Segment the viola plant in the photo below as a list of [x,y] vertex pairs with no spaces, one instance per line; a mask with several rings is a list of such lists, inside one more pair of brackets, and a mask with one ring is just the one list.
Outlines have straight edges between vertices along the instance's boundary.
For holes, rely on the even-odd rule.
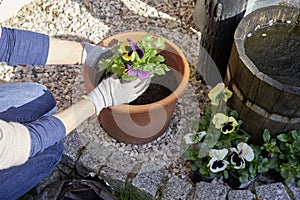
[[231,152],[230,160],[232,165],[234,166],[234,169],[240,169],[245,168],[245,160],[249,162],[253,161],[254,157],[254,153],[252,148],[246,143],[245,143],[242,142],[237,145],[237,148],[230,148]]
[[215,146],[218,140],[222,133],[229,133],[237,130],[239,125],[234,116],[228,116],[231,114],[238,115],[233,111],[229,113],[228,109],[225,105],[228,100],[232,95],[232,92],[226,87],[224,83],[219,83],[207,94],[211,102],[210,105],[205,106],[205,110],[203,115],[200,119],[199,128],[200,130],[204,130],[207,132],[206,136],[201,144],[199,155],[200,158],[207,156],[209,150]]
[[205,107],[205,111],[201,117],[199,125],[196,130],[186,134],[184,138],[187,145],[186,151],[183,153],[183,157],[192,163],[192,170],[196,170],[204,176],[215,177],[220,174],[224,175],[225,179],[229,179],[229,173],[233,173],[238,176],[241,183],[246,183],[255,179],[258,174],[268,172],[268,166],[267,159],[260,155],[261,148],[247,143],[250,137],[242,128],[241,130],[242,121],[238,119],[238,113],[225,105],[225,104],[232,95],[232,93],[229,89],[225,87],[224,83],[220,83],[209,92],[208,96],[211,101],[211,103]]
[[209,92],[208,96],[211,101],[211,105],[218,106],[223,102],[227,102],[230,97],[231,99],[232,93],[227,87],[226,88],[224,83],[219,83]]
[[[225,105],[228,100],[233,94],[222,82],[209,92],[208,96],[212,103],[206,106],[197,128],[190,133],[187,133],[184,138],[187,147],[182,156],[190,162],[192,171],[196,171],[204,176],[213,178],[222,174],[228,184],[235,189],[247,186],[250,182],[255,180],[258,175],[265,174],[271,169],[279,173],[286,184],[294,184],[300,187],[300,131],[294,130],[284,133],[273,135],[266,129],[263,133],[263,144],[259,145],[249,144],[248,141],[251,136],[241,128],[243,122],[238,118],[238,112]],[[230,185],[233,176],[239,181],[239,185]]]
[[226,114],[220,113],[218,113],[214,115],[212,121],[215,126],[216,129],[220,129],[223,134],[228,134],[233,132],[239,124],[238,123],[234,117],[225,115]]
[[208,164],[206,165],[211,168],[210,169],[211,171],[216,173],[221,171],[225,170],[229,162],[225,160],[226,155],[227,157],[228,151],[227,149],[215,150],[217,149],[211,149],[209,152],[209,157],[211,158]]
[[272,137],[270,132],[268,130],[264,130],[263,137],[264,143],[261,148],[262,152],[267,155],[268,161],[270,168],[276,171],[281,175],[283,179],[286,184],[294,184],[300,187],[300,130],[292,130],[286,133],[282,133]]
[[153,35],[147,34],[141,41],[135,42],[129,38],[125,41],[121,41],[116,45],[111,48],[112,56],[106,59],[101,59],[98,64],[100,71],[104,70],[108,73],[114,73],[118,75],[118,77],[124,80],[131,81],[137,79],[146,79],[155,75],[163,75],[170,70],[164,62],[165,60],[163,56],[158,54],[158,51],[164,49],[165,45],[164,40],[160,37],[154,39]]
[[248,184],[256,179],[258,175],[268,172],[270,166],[267,158],[263,157],[261,154],[261,150],[259,146],[255,145],[249,145],[246,143],[242,142],[237,145],[237,148],[230,148],[231,152],[229,155],[228,160],[229,158],[231,164],[226,170],[225,169],[223,174],[225,179],[229,179],[229,172],[233,176],[237,177],[238,181],[242,184]]

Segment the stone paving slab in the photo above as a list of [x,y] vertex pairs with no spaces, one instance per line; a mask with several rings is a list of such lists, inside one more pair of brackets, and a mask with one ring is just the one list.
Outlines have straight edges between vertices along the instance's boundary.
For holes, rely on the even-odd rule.
[[195,192],[191,199],[204,200],[226,200],[227,193],[227,189],[224,185],[208,183],[206,182],[200,182],[196,184],[195,188]]
[[257,194],[257,198],[261,200],[288,200],[292,199],[287,192],[285,187],[286,186],[281,183],[273,183],[275,184],[265,185],[259,186],[255,188],[256,194]]
[[228,197],[226,197],[230,200],[251,200],[255,199],[255,195],[249,190],[232,190],[228,192]]
[[291,185],[289,183],[288,187],[291,192],[294,199],[296,200],[300,200],[300,187],[295,187],[297,186]]
[[176,200],[174,199],[181,200],[189,200],[190,198],[190,196],[193,190],[193,185],[187,180],[183,180],[179,178],[176,176],[174,176],[169,179],[166,184],[165,187],[162,192],[162,200]]
[[137,175],[134,177],[131,183],[134,186],[148,193],[153,197],[156,197],[162,185],[162,184],[167,177],[167,170],[166,168],[162,168],[158,170],[150,170],[148,169],[152,167],[147,164],[143,164],[141,168]]
[[[99,172],[101,168],[101,167],[105,166],[106,163],[108,158],[112,155],[113,151],[113,149],[112,148],[100,146],[94,143],[87,145],[81,155],[78,161],[77,168],[79,174],[86,174],[88,170],[89,171]],[[85,166],[87,168],[80,169],[81,166]]]

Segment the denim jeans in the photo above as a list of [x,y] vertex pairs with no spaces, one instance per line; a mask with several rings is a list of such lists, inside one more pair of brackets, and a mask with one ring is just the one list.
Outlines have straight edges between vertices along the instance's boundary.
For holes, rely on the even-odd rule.
[[[4,84],[0,85],[0,119],[6,121],[11,121],[23,123],[27,123],[36,120],[42,116],[54,114],[56,110],[56,103],[54,97],[46,87],[42,85],[34,83],[14,83],[12,84]],[[61,158],[63,150],[63,146],[62,141],[33,156],[25,163],[21,165],[2,170],[0,170],[0,200],[8,199],[9,200],[16,199],[26,193],[52,172],[55,167],[59,162]]]
[[41,117],[41,116],[54,114],[56,110],[56,103],[54,98],[50,91],[44,86],[36,83],[14,83],[10,84],[4,84],[0,85],[0,119],[7,121],[11,121],[23,123],[27,122],[31,122]]

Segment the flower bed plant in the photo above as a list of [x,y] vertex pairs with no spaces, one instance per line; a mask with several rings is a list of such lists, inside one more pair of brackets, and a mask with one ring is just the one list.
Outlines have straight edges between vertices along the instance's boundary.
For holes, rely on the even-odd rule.
[[225,105],[232,93],[224,84],[220,83],[209,92],[208,96],[211,101],[211,104],[206,106],[204,113],[201,117],[198,128],[191,133],[187,133],[185,136],[185,141],[188,147],[182,156],[191,162],[193,171],[197,170],[201,174],[208,177],[215,177],[221,174],[227,181],[230,177],[230,174],[237,176],[241,184],[246,184],[254,180],[260,174],[267,173],[272,164],[267,156],[263,156],[261,153],[265,148],[248,143],[250,136],[241,127],[243,122],[238,119],[238,113]]
[[284,133],[280,134],[275,137],[272,137],[270,132],[266,129],[263,134],[264,146],[263,144],[262,149],[268,158],[270,165],[270,169],[274,170],[280,174],[286,184],[295,184],[300,188],[300,131],[294,130]]

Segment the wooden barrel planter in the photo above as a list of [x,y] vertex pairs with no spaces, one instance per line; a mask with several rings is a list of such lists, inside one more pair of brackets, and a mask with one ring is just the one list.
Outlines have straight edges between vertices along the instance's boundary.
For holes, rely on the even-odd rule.
[[[269,6],[257,10],[243,18],[237,28],[234,36],[234,40],[227,70],[225,84],[234,92],[233,96],[228,103],[232,107],[237,110],[243,123],[242,127],[251,135],[251,142],[258,144],[262,144],[262,134],[264,129],[268,129],[273,135],[295,129],[300,130],[300,87],[295,85],[285,84],[276,80],[263,72],[254,63],[245,52],[245,42],[250,34],[254,33],[257,29],[280,23],[287,23],[298,27],[300,22],[299,9],[290,7],[280,6]],[[297,70],[299,71],[300,66],[296,66]],[[287,74],[283,71],[282,73]]]

